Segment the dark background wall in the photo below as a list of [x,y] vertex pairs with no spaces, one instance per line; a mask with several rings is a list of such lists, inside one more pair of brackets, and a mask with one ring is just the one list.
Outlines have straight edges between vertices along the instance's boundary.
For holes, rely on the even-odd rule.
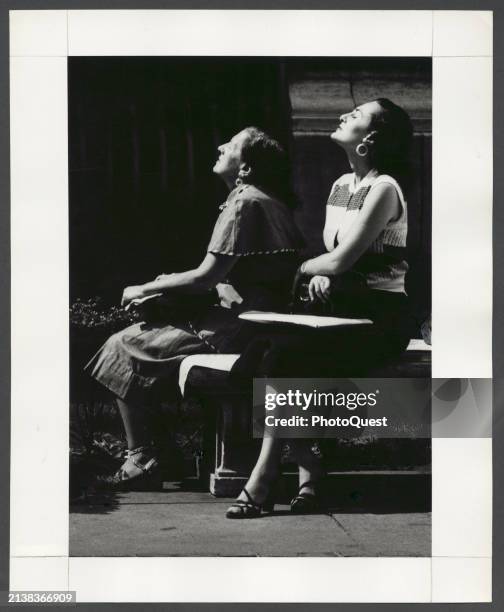
[[324,249],[321,236],[325,217],[325,203],[333,182],[342,174],[350,171],[345,154],[329,138],[340,115],[360,104],[381,97],[387,97],[404,108],[412,119],[414,134],[412,153],[412,180],[405,195],[408,203],[408,260],[411,267],[407,277],[407,290],[413,301],[418,319],[424,318],[431,310],[431,233],[432,119],[432,64],[429,58],[315,58],[288,62],[287,74],[292,112],[293,148],[293,162],[295,186],[303,205],[297,216],[299,225],[303,230],[312,251],[321,253]]
[[70,270],[71,299],[100,295],[111,303],[118,301],[123,286],[146,281],[159,274],[199,263],[220,205],[227,193],[211,170],[217,156],[217,146],[247,125],[258,125],[279,139],[291,151],[294,181],[301,203],[296,215],[311,251],[322,251],[321,237],[327,196],[333,181],[348,169],[345,157],[329,138],[339,115],[360,103],[378,97],[389,97],[410,112],[415,128],[414,156],[415,180],[407,196],[409,208],[409,244],[412,267],[408,288],[426,312],[430,305],[431,169],[431,60],[422,58],[313,58],[69,58]]
[[259,124],[284,142],[290,132],[289,99],[281,62],[261,59],[165,58],[69,58],[70,275],[71,298],[99,295],[110,301],[117,301],[124,286],[150,280],[156,275],[199,263],[220,205],[226,198],[226,187],[211,172],[218,155],[217,146],[247,125]]

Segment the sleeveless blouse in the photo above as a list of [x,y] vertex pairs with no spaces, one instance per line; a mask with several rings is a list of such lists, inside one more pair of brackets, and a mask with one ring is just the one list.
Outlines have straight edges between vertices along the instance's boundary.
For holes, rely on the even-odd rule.
[[355,173],[345,174],[334,183],[326,206],[326,219],[323,236],[326,249],[331,252],[345,236],[358,218],[367,196],[377,185],[385,183],[393,185],[397,192],[401,209],[399,217],[388,222],[385,228],[351,269],[363,274],[369,288],[400,293],[405,293],[405,277],[408,267],[406,260],[407,218],[407,205],[401,188],[395,179],[388,175],[381,175],[375,170],[371,170],[355,189]]

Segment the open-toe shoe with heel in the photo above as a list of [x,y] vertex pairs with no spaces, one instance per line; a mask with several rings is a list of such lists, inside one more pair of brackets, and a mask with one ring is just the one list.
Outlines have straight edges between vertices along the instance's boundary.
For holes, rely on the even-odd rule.
[[237,499],[228,509],[226,513],[226,517],[232,519],[258,518],[263,512],[270,513],[274,510],[273,490],[271,488],[270,492],[266,498],[262,503],[257,503],[244,487],[243,492],[247,498],[247,501]]
[[290,504],[291,512],[297,514],[308,514],[320,511],[321,503],[319,495],[308,492],[303,492],[303,489],[310,487],[314,488],[319,484],[312,481],[307,481],[300,486],[298,490],[298,494],[291,500]]

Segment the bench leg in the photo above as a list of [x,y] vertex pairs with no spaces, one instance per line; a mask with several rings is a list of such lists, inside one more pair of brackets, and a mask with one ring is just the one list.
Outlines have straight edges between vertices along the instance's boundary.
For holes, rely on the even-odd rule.
[[246,398],[241,397],[227,397],[220,400],[217,410],[215,444],[215,463],[214,471],[210,475],[210,492],[217,497],[236,497],[242,489],[246,482],[257,456],[257,441],[252,439],[251,424],[250,398]]

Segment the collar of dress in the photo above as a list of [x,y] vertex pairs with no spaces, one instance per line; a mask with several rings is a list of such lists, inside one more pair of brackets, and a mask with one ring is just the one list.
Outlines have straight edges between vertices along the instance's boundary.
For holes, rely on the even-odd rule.
[[355,193],[359,189],[367,185],[370,181],[370,180],[375,178],[379,174],[376,169],[372,168],[357,184],[357,177],[355,173],[353,173],[351,178],[348,184],[348,187],[351,193]]
[[236,187],[232,190],[228,196],[227,200],[219,206],[219,211],[223,211],[228,205],[232,198],[233,197],[238,194],[242,192],[248,185],[246,184],[241,184]]

